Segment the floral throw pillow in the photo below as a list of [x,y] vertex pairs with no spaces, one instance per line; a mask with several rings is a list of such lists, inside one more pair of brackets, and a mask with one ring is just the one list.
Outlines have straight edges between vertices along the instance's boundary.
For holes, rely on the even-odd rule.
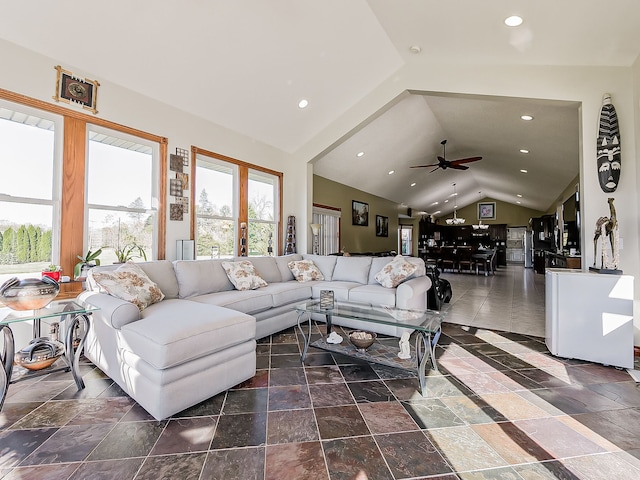
[[374,277],[376,281],[386,288],[392,288],[396,287],[416,271],[417,266],[407,261],[400,255],[399,255],[381,269]]
[[299,282],[304,282],[316,280],[324,280],[324,277],[321,272],[312,260],[301,260],[299,261],[294,261],[288,262],[288,266],[295,278]]
[[225,271],[229,279],[233,284],[237,290],[253,290],[268,285],[266,281],[261,277],[251,262],[246,260],[233,262],[220,262]]
[[156,283],[151,280],[142,269],[133,263],[126,263],[112,271],[92,272],[93,280],[99,285],[100,289],[113,296],[132,303],[136,305],[140,311],[152,304],[160,301],[164,299],[164,295]]

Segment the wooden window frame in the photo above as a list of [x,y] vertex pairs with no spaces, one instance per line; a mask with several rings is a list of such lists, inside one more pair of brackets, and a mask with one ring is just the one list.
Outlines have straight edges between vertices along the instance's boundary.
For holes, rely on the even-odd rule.
[[[158,190],[159,206],[158,204],[157,259],[166,258],[166,191],[168,138],[156,135],[90,115],[0,88],[0,99],[59,115],[63,118],[62,173],[60,212],[60,243],[59,260],[64,272],[72,272],[77,260],[77,255],[84,255],[84,237],[85,233],[84,216],[86,202],[85,195],[87,132],[87,124],[96,125],[158,143],[159,147],[159,177],[160,184]],[[82,289],[80,281],[61,285],[62,295],[73,296]]]
[[[283,173],[220,154],[194,146],[191,146],[191,173],[192,185],[195,186],[196,178],[196,163],[197,155],[200,155],[230,163],[238,167],[239,188],[238,223],[236,230],[237,231],[236,246],[240,245],[241,232],[239,226],[242,223],[248,223],[248,186],[249,170],[253,170],[272,175],[278,178],[278,203],[277,207],[278,216],[278,220],[276,224],[278,234],[278,242],[276,252],[277,255],[282,255],[283,247],[282,209],[283,187]],[[197,241],[196,236],[196,218],[195,187],[190,191],[191,197],[190,202],[193,207],[190,212],[190,234],[191,238]]]

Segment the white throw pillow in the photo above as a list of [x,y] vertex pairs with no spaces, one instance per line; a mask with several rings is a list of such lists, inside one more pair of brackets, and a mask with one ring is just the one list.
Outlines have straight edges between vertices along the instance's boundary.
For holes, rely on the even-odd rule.
[[324,276],[312,260],[301,260],[299,261],[292,261],[288,263],[288,266],[295,278],[299,282],[304,282],[316,280],[324,280]]
[[387,288],[392,288],[396,287],[416,271],[417,266],[407,261],[400,255],[399,255],[381,269],[375,276],[375,280],[383,286]]
[[156,283],[151,280],[141,268],[132,263],[126,263],[112,271],[105,271],[92,273],[93,280],[99,285],[99,287],[111,295],[136,305],[140,311],[152,304],[161,301],[165,296]]
[[251,262],[247,260],[241,260],[243,261],[231,262],[222,261],[221,264],[231,282],[237,290],[253,290],[268,285],[266,281],[261,277]]

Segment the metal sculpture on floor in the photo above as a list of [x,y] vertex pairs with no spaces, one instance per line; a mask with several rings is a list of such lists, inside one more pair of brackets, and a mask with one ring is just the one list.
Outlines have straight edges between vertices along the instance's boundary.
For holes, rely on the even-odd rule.
[[[618,225],[614,203],[614,198],[608,198],[608,202],[610,211],[610,217],[599,217],[596,223],[594,242],[594,267],[596,266],[597,252],[597,245],[598,239],[602,237],[601,258],[601,269],[617,271],[619,259],[619,248],[618,250],[619,234]],[[609,255],[609,250],[604,239],[608,237],[611,250],[611,255]]]

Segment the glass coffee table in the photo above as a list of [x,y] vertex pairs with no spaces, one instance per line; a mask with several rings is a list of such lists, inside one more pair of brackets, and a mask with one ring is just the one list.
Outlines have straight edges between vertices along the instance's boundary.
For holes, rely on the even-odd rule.
[[[426,367],[430,358],[434,370],[438,371],[435,356],[435,348],[441,333],[441,326],[444,316],[442,312],[427,310],[408,310],[382,305],[372,305],[342,302],[335,302],[333,308],[321,308],[320,300],[310,300],[294,307],[298,314],[297,325],[305,341],[301,358],[304,363],[309,347],[311,346],[372,362],[406,370],[417,371],[420,382],[422,396],[426,396]],[[400,350],[398,344],[399,338],[392,337],[388,340],[375,342],[365,350],[359,350],[346,338],[339,344],[328,343],[327,338],[332,332],[332,320],[333,316],[361,321],[365,323],[380,324],[406,329],[407,332],[415,332],[415,348],[411,349],[411,358],[404,359],[397,357]],[[327,334],[311,344],[312,318],[313,313],[315,319],[326,322]],[[309,331],[304,332],[305,316]]]
[[[10,384],[25,379],[58,371],[71,371],[78,390],[82,390],[85,386],[79,371],[79,358],[83,348],[85,335],[89,327],[89,315],[100,308],[89,306],[83,306],[71,300],[52,301],[47,307],[35,310],[21,311],[12,310],[6,307],[0,309],[0,332],[3,338],[3,344],[0,353],[0,360],[2,364],[0,368],[0,410],[1,410]],[[59,324],[65,328],[60,330],[65,332],[64,341],[64,352],[59,360],[51,366],[40,370],[26,372],[12,379],[15,348],[14,338],[10,326],[16,323],[28,321],[33,321],[33,338],[41,338],[41,320],[46,319],[52,319],[60,317]],[[78,326],[81,326],[78,343],[74,344],[74,334]],[[62,362],[62,366],[58,366],[58,362]]]

